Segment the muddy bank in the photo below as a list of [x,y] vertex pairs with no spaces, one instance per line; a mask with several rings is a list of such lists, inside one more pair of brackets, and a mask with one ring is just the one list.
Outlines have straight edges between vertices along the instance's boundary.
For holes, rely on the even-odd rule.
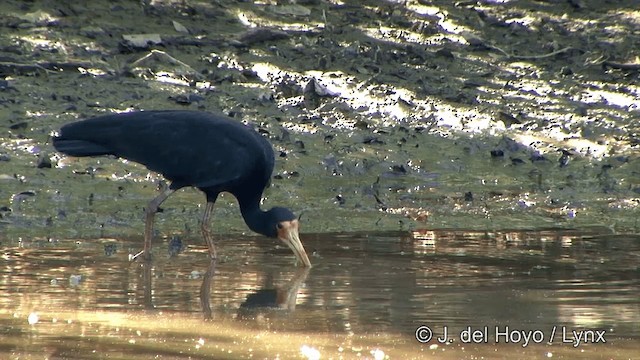
[[[111,159],[67,159],[53,152],[48,135],[65,122],[106,112],[151,109],[189,109],[219,112],[256,125],[273,144],[278,155],[272,187],[266,194],[265,205],[284,204],[301,213],[305,232],[368,230],[404,230],[414,228],[471,228],[475,229],[604,227],[619,232],[636,231],[640,191],[638,145],[640,103],[636,60],[640,13],[631,1],[604,4],[598,1],[524,1],[502,4],[490,2],[409,1],[396,4],[382,1],[332,2],[311,0],[294,4],[181,1],[120,2],[62,5],[47,1],[7,1],[0,5],[0,124],[5,130],[0,139],[0,228],[7,239],[142,234],[142,209],[155,194],[161,179],[142,167]],[[167,202],[158,227],[161,234],[188,233],[197,228],[204,199],[198,192],[187,190]],[[233,199],[227,197],[219,201],[214,224],[217,232],[245,232]]]

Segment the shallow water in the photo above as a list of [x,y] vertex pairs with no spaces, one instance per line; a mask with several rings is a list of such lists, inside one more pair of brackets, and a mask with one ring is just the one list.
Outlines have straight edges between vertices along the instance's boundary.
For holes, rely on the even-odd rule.
[[[640,237],[565,231],[494,233],[472,232],[427,231],[411,233],[375,233],[302,235],[314,267],[309,270],[295,268],[290,250],[262,237],[226,237],[218,239],[220,259],[214,265],[207,260],[206,250],[198,236],[175,241],[157,240],[152,264],[132,262],[127,258],[141,247],[142,239],[88,239],[84,240],[3,242],[3,266],[0,272],[0,357],[5,358],[188,358],[354,358],[383,359],[434,358],[469,359],[558,358],[629,359],[640,354]],[[434,338],[423,344],[414,337],[427,335],[430,327]]]

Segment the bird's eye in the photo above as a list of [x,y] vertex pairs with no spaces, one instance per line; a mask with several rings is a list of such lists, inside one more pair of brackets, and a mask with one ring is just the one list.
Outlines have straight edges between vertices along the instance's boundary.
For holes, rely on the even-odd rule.
[[282,223],[277,223],[276,227],[277,227],[278,230],[282,229],[283,227]]

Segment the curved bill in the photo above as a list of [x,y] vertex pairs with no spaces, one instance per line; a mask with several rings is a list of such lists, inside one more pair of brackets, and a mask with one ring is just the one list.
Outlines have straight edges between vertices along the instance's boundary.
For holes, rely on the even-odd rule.
[[299,237],[298,228],[298,220],[292,220],[290,221],[285,221],[281,222],[278,231],[278,238],[286,244],[292,250],[298,261],[298,264],[308,268],[311,267],[311,263],[301,242]]

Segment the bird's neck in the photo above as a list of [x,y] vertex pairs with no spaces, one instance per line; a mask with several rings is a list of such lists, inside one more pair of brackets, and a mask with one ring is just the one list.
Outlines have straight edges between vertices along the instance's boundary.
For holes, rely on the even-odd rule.
[[245,222],[250,229],[255,232],[267,236],[272,236],[268,228],[268,225],[264,218],[265,212],[260,209],[260,203],[261,197],[259,194],[257,197],[243,198],[239,198],[239,204],[241,213]]

